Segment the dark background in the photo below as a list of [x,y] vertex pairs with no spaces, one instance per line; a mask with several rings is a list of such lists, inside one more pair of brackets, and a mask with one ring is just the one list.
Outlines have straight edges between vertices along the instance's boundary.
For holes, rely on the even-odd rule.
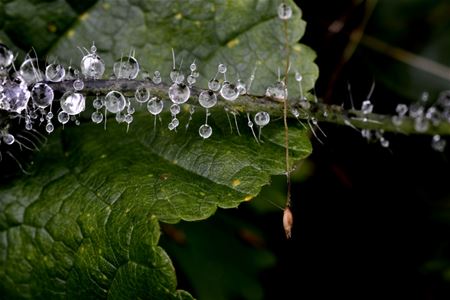
[[[369,144],[353,129],[322,124],[328,136],[323,146],[315,140],[313,154],[310,159],[315,169],[309,178],[293,186],[295,226],[293,239],[285,242],[280,230],[269,238],[269,244],[279,256],[277,268],[264,275],[267,299],[321,299],[327,297],[369,299],[450,299],[449,273],[450,265],[449,172],[448,153],[436,153],[430,148],[430,137],[387,135],[392,145],[387,150],[376,144]],[[449,88],[450,84],[397,61],[362,44],[358,45],[352,57],[347,61],[343,58],[344,49],[350,44],[349,34],[368,19],[365,33],[389,44],[426,57],[450,67],[450,1],[378,1],[372,14],[368,15],[368,9],[375,1],[298,1],[308,25],[306,35],[302,42],[317,50],[320,73],[317,90],[327,103],[340,104],[344,102],[348,108],[347,82],[351,84],[355,101],[361,103],[375,80],[376,88],[373,97],[376,112],[392,112],[397,103],[409,103],[420,99],[420,89],[435,95],[443,88]],[[265,223],[264,232],[277,231],[281,217],[281,213],[271,216],[271,223]],[[343,29],[336,33],[330,32],[329,26],[337,21],[342,21]],[[441,45],[431,54],[426,50],[437,44]]]

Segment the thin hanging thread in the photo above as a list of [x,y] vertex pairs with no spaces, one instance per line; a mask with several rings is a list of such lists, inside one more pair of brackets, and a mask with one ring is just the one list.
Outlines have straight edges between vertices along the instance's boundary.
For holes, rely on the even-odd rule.
[[[286,199],[285,212],[283,218],[283,222],[285,229],[287,238],[291,238],[291,230],[290,226],[292,223],[292,215],[290,211],[291,201],[291,181],[289,157],[289,136],[288,119],[287,121],[288,113],[288,102],[287,93],[288,81],[288,77],[290,62],[290,52],[289,41],[288,24],[288,20],[283,20],[284,33],[285,39],[286,65],[285,68],[285,77],[284,81],[285,87],[284,99],[283,116],[284,125],[285,133],[285,153],[286,169],[287,191]],[[290,217],[288,222],[286,222],[288,216]]]

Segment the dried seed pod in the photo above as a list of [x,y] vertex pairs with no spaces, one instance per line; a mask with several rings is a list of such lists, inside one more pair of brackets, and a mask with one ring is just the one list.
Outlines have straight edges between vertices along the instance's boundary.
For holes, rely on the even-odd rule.
[[285,210],[284,208],[283,220],[283,224],[287,239],[289,239],[291,238],[291,234],[293,223],[293,215],[289,206],[286,206]]

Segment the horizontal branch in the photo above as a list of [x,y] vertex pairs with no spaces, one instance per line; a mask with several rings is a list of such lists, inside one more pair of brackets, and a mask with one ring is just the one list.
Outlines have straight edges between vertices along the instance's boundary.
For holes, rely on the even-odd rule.
[[[320,122],[325,122],[354,127],[359,129],[382,130],[386,132],[395,132],[403,134],[450,135],[450,124],[447,122],[441,122],[437,125],[431,125],[425,130],[419,133],[415,128],[415,119],[410,117],[404,117],[401,125],[395,125],[392,121],[392,115],[372,114],[365,114],[358,110],[345,110],[341,106],[331,105],[315,102],[307,102],[308,109],[298,101],[290,100],[292,111],[297,110],[299,115],[290,114],[290,118],[298,117],[300,119],[314,119]],[[169,86],[163,83],[156,85],[150,80],[141,81],[139,80],[85,80],[83,93],[90,95],[104,95],[113,90],[122,92],[125,96],[130,97],[134,96],[136,89],[140,87],[147,87],[151,92],[152,96],[158,96],[164,99],[169,98],[167,94]],[[283,102],[274,98],[263,96],[247,95],[243,95],[234,101],[218,101],[216,107],[226,107],[233,111],[242,113],[247,112],[267,111],[273,117],[279,117],[283,115]],[[73,81],[64,81],[59,83],[47,82],[57,94],[61,94],[69,90],[73,90]],[[191,98],[197,101],[201,89],[194,87],[191,90]]]

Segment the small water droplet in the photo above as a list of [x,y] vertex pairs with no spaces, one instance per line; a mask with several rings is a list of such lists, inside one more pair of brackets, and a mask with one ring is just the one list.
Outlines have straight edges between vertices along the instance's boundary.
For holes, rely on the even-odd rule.
[[281,20],[287,20],[291,18],[292,16],[292,9],[289,5],[285,3],[281,3],[278,8],[278,15]]
[[255,114],[254,118],[255,124],[262,127],[268,125],[270,121],[270,117],[269,113],[265,112],[259,112]]
[[208,139],[212,134],[212,128],[211,126],[207,124],[204,124],[200,126],[199,131],[199,135],[204,139]]
[[150,91],[148,88],[141,86],[136,89],[135,96],[136,101],[140,103],[144,103],[148,101],[150,97]]
[[93,112],[91,116],[92,121],[97,124],[101,123],[103,120],[103,114],[99,112]]

